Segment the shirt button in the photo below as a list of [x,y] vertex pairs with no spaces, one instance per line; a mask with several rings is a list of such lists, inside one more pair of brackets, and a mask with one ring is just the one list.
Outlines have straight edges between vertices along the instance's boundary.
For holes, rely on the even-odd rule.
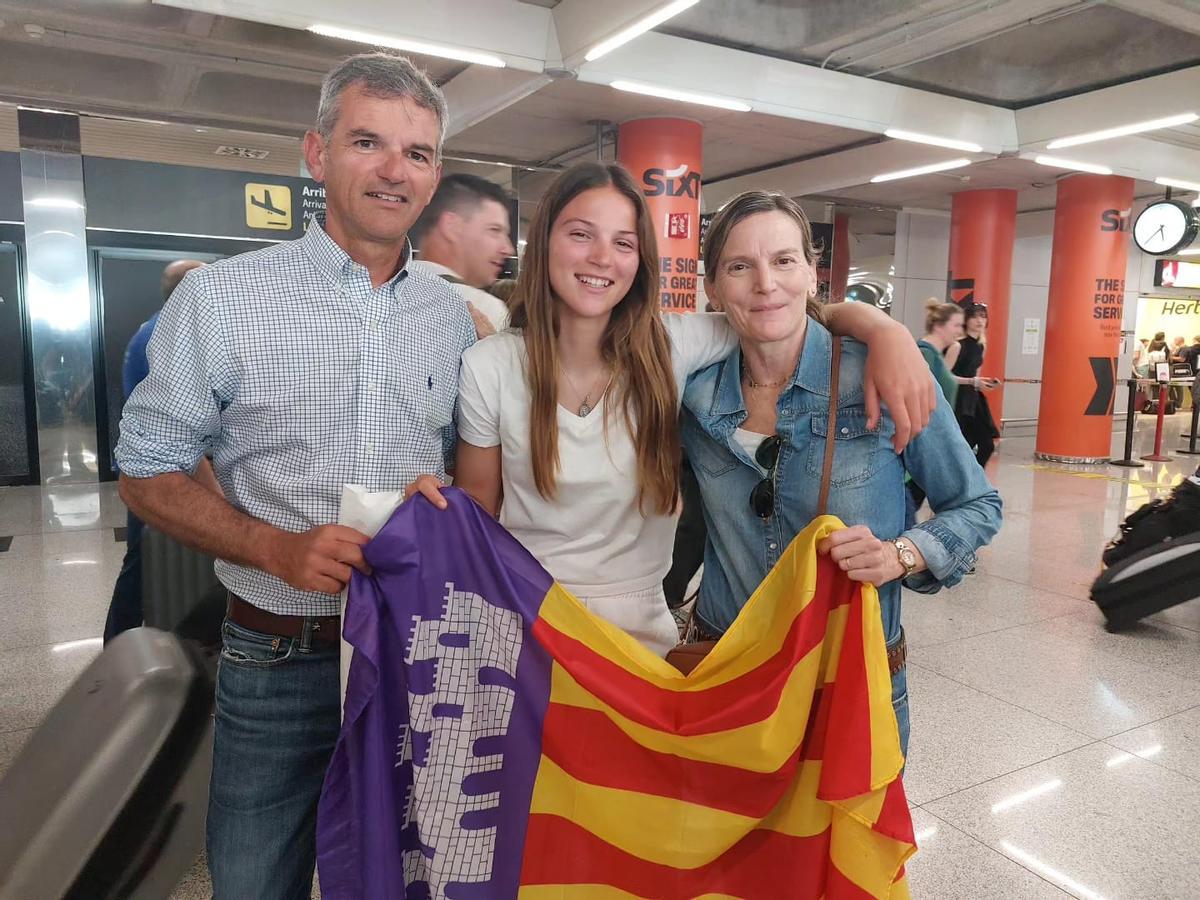
[[364,447],[365,452],[369,455],[372,455],[375,451],[375,445],[372,443],[367,443]]
[[768,545],[770,550],[774,550],[777,548],[777,544],[774,542],[772,542]]
[[848,435],[849,433],[849,428],[844,426],[841,430],[841,434],[844,435]]
[[369,381],[367,385],[368,391],[373,392],[377,391],[377,383],[374,381]]

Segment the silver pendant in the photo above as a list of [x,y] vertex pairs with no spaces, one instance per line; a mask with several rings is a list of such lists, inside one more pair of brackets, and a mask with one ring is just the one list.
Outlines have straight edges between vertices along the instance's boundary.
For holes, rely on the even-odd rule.
[[592,409],[589,405],[586,399],[579,408],[578,413],[578,417],[585,417],[589,414]]

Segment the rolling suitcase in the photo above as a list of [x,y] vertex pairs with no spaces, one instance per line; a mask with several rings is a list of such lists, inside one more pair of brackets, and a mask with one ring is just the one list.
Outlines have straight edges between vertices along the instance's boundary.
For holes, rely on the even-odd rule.
[[1106,618],[1106,629],[1111,632],[1130,627],[1140,619],[1200,596],[1200,532],[1160,542],[1140,550],[1105,570],[1093,585],[1091,595]]
[[0,783],[0,900],[117,900],[164,900],[192,865],[203,846],[211,758],[213,690],[212,666],[197,646],[154,628],[137,628],[117,636],[70,687],[32,735]]
[[166,631],[176,630],[199,606],[209,601],[215,590],[221,597],[221,615],[223,615],[225,591],[213,571],[213,558],[183,545],[160,531],[147,524],[144,528],[142,539],[143,611],[145,624]]

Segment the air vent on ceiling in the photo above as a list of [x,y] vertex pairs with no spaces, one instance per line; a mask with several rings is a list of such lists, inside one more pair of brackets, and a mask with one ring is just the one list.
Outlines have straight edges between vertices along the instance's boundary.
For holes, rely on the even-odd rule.
[[216,155],[256,160],[261,160],[265,159],[270,155],[270,151],[266,150],[228,145],[219,145],[215,151]]

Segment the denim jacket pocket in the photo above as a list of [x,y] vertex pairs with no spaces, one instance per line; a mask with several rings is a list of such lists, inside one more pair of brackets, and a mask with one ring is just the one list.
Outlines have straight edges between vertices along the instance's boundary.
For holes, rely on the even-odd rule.
[[[890,444],[883,440],[887,436],[881,428],[868,429],[866,411],[860,410],[839,410],[836,418],[834,457],[830,484],[835,486],[859,483],[871,477],[887,458],[880,453],[884,447],[892,455]],[[812,437],[807,458],[807,470],[809,475],[820,478],[822,474],[828,426],[827,415],[816,411],[811,418]]]
[[[718,477],[734,470],[741,463],[727,448],[723,447],[696,426],[694,435],[687,435],[689,425],[685,424],[685,444],[688,458],[693,467],[698,467],[711,477]],[[695,439],[686,439],[691,436]]]

